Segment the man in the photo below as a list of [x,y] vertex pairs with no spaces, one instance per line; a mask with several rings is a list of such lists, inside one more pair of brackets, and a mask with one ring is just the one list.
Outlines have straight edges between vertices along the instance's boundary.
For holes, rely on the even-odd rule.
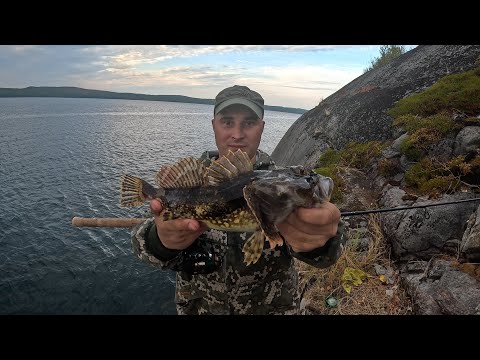
[[[298,275],[294,267],[294,257],[316,267],[328,267],[336,261],[346,240],[344,236],[338,208],[330,202],[323,203],[321,208],[300,208],[290,214],[285,221],[276,225],[286,243],[271,250],[267,241],[259,262],[247,266],[243,261],[242,245],[251,234],[210,230],[202,223],[192,219],[161,220],[162,203],[157,200],[151,200],[150,208],[154,216],[135,228],[132,233],[132,243],[134,251],[139,258],[155,266],[176,271],[176,293],[175,300],[178,314],[298,314],[302,313],[300,293],[298,287]],[[266,153],[258,149],[264,127],[264,100],[261,95],[247,87],[234,85],[221,91],[216,97],[212,124],[218,152],[205,152],[200,158],[207,166],[214,160],[228,152],[241,149],[248,154],[256,170],[266,170],[275,168],[275,164]]]

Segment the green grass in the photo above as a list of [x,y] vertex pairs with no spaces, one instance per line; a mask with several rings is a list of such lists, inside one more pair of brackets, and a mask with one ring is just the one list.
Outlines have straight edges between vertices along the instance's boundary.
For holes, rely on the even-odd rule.
[[449,75],[442,78],[426,90],[420,93],[413,94],[399,101],[393,108],[388,111],[389,115],[395,118],[404,115],[410,114],[424,117],[440,113],[445,111],[449,113],[456,111],[464,112],[468,115],[477,115],[480,111],[480,66],[474,69],[466,72]]

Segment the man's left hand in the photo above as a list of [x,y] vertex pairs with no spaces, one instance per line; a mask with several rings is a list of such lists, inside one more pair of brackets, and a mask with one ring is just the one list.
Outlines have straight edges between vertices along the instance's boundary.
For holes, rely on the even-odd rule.
[[281,223],[276,224],[276,226],[284,238],[295,252],[308,252],[320,247],[323,247],[328,240],[336,235],[338,225],[340,218],[340,211],[334,204],[327,202],[322,204],[320,208],[299,208],[294,211]]

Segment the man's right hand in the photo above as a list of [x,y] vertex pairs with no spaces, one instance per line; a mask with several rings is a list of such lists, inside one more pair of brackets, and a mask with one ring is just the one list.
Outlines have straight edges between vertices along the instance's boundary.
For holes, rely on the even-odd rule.
[[162,243],[166,248],[170,249],[183,250],[189,246],[204,232],[209,228],[205,225],[193,219],[178,219],[163,221],[160,214],[163,210],[163,206],[159,200],[153,199],[150,203],[150,208],[154,216],[157,229],[157,233]]

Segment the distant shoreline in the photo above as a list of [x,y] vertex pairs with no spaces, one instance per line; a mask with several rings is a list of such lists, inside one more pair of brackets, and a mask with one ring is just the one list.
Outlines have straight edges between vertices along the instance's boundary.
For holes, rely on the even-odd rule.
[[[153,95],[129,93],[124,93],[87,89],[75,87],[35,87],[32,86],[24,88],[0,88],[0,98],[13,97],[45,97],[68,98],[90,98],[113,99],[133,100],[160,101],[214,105],[214,99],[207,99],[197,98],[179,95]],[[303,114],[309,110],[304,109],[278,106],[265,105],[266,110],[290,113]]]

